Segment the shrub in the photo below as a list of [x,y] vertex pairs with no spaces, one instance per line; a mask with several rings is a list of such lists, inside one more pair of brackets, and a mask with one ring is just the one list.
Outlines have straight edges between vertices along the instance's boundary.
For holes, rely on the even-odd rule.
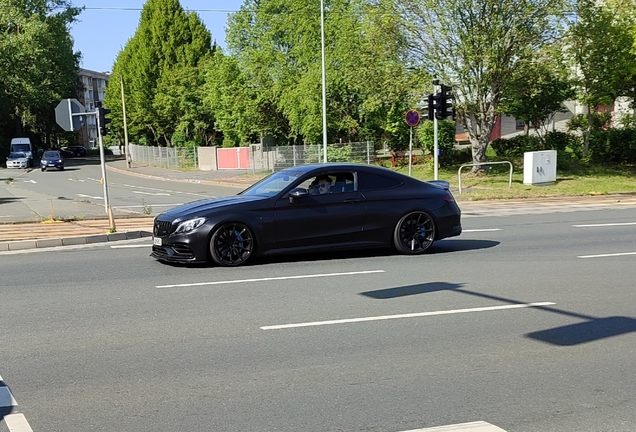
[[522,157],[525,152],[538,150],[542,148],[541,140],[538,137],[529,135],[518,135],[507,139],[505,138],[500,138],[495,140],[490,143],[491,147],[499,158],[515,158]]

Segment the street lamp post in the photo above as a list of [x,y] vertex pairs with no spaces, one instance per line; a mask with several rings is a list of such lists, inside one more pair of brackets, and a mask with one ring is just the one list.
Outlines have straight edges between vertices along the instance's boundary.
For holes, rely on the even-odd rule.
[[321,14],[321,46],[322,68],[322,104],[323,138],[323,159],[324,163],[327,163],[327,128],[326,105],[326,85],[325,62],[325,49],[324,26],[324,0],[320,0]]

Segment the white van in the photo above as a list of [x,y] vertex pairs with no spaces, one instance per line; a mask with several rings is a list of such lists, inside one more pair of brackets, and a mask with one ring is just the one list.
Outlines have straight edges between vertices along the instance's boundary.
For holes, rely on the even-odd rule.
[[24,153],[28,159],[28,167],[33,167],[33,159],[35,155],[35,148],[31,142],[29,138],[24,137],[20,138],[12,138],[10,146],[10,153],[19,152]]

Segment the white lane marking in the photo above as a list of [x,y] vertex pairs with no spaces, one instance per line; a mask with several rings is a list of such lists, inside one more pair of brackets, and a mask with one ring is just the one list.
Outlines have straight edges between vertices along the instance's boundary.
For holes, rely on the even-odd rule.
[[636,225],[636,222],[629,222],[627,223],[616,223],[596,224],[584,224],[573,225],[571,226],[579,228],[586,227],[602,227],[621,226],[625,226]]
[[85,180],[76,179],[70,178],[68,178],[69,181],[84,182]]
[[24,415],[20,413],[10,414],[5,416],[4,420],[10,432],[34,432],[31,428]]
[[156,193],[151,192],[137,191],[132,191],[132,193],[138,194],[142,194],[156,196],[170,196],[170,194],[166,193],[160,193],[154,192]]
[[492,229],[474,229],[462,230],[463,233],[472,232],[484,232],[495,231],[499,231],[503,230],[499,228],[496,228]]
[[[150,206],[154,208],[155,207],[174,207],[179,206],[184,204],[186,203],[174,203],[172,204],[151,204]],[[127,206],[115,206],[120,209],[133,208],[147,208],[148,206],[149,205],[144,206],[140,205],[131,205]]]
[[93,196],[86,195],[82,194],[77,194],[78,197],[87,198],[103,200],[104,199],[103,197]]
[[636,252],[626,252],[624,253],[616,253],[604,254],[588,255],[578,256],[578,258],[584,258],[582,259],[589,258],[595,258],[608,257],[623,256],[632,255],[636,255]]
[[335,320],[312,322],[289,324],[267,326],[259,327],[263,330],[272,330],[316,326],[363,322],[396,319],[433,316],[464,313],[480,312],[522,308],[526,308],[553,305],[556,303],[550,302],[538,302],[536,303],[531,303],[508,305],[484,307],[466,309],[462,309],[439,311],[414,313],[394,315],[378,316],[367,317]]
[[165,288],[184,287],[201,286],[214,285],[231,284],[253,282],[300,279],[325,277],[342,276],[366,274],[379,273],[384,273],[386,270],[373,270],[369,271],[346,272],[325,274],[303,275],[281,277],[261,278],[238,280],[232,280],[209,282],[182,284],[166,285],[156,286],[156,288]]
[[125,245],[115,246],[111,246],[112,249],[134,248],[143,248],[152,247],[152,244],[142,244],[140,245]]
[[[122,184],[121,185],[122,186],[123,186],[136,189],[145,190],[157,191],[170,193],[171,194],[182,194],[196,196],[210,198],[214,198],[209,195],[194,193],[188,192],[184,192],[162,189],[149,187],[145,187],[126,184]],[[120,185],[120,184],[117,183],[113,183],[119,185]]]
[[476,421],[478,422],[473,422],[436,427],[412,430],[402,432],[458,432],[462,431],[481,432],[506,432],[506,431],[496,426],[486,422],[482,421]]
[[23,182],[28,183],[37,184],[37,181],[30,179],[32,180],[23,180]]

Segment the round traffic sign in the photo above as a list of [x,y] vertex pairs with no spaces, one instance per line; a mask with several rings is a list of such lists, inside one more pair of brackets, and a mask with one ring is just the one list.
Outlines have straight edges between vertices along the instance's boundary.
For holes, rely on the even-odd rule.
[[417,125],[419,123],[420,117],[419,113],[415,110],[409,110],[406,114],[405,119],[407,124],[412,127]]

